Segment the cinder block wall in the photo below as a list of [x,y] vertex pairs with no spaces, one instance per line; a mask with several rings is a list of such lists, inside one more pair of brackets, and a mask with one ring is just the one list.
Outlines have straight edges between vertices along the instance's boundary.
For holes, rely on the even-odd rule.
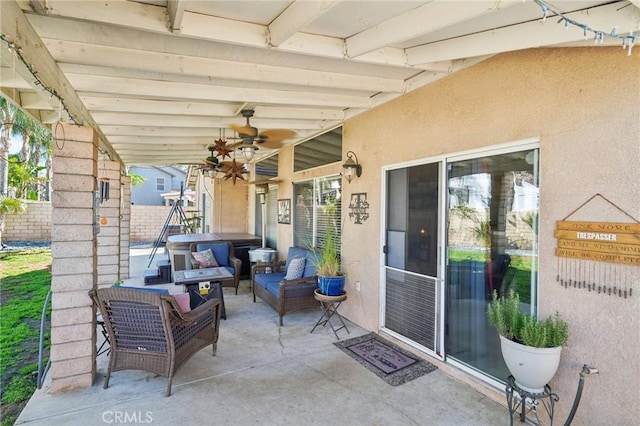
[[[159,236],[171,210],[171,206],[131,205],[130,241],[145,241],[154,242]],[[171,224],[177,223],[177,213],[172,219]]]
[[[22,214],[5,216],[6,226],[1,239],[6,242],[23,240],[34,241],[51,241],[51,225],[52,209],[51,202],[27,201],[27,211]],[[130,205],[130,241],[143,241],[154,242],[158,237],[169,215],[171,207],[165,206]],[[114,186],[114,191],[118,189]],[[175,219],[172,223],[177,223]]]
[[38,201],[25,201],[26,205],[26,212],[21,214],[5,216],[5,229],[2,235],[2,241],[19,241],[23,240],[34,241],[51,241],[52,211],[52,206],[50,202]]

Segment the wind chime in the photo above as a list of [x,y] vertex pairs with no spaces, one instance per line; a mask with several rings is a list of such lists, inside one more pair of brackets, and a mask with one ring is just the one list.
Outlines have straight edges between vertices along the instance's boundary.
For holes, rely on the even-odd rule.
[[[600,194],[596,194],[562,220],[557,222],[555,233],[557,240],[556,254],[557,258],[557,270],[556,281],[564,288],[575,288],[610,296],[617,296],[625,299],[633,295],[634,278],[640,265],[640,222],[632,217]],[[629,223],[569,221],[567,219],[596,197],[601,198],[633,220]]]
[[[99,179],[99,190],[98,188],[99,203],[102,204],[109,200],[110,185],[109,178],[105,176]],[[108,222],[106,217],[102,216],[100,219],[100,224],[105,226]],[[103,157],[103,174],[106,167],[106,161]]]

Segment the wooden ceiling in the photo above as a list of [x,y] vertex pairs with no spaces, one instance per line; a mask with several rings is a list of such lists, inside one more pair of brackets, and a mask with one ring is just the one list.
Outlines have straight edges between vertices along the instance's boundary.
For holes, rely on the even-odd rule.
[[[236,136],[227,126],[246,123],[239,110],[249,107],[256,109],[251,124],[261,130],[279,128],[296,130],[297,136],[286,142],[295,144],[334,129],[349,118],[479,62],[497,53],[546,46],[593,46],[595,34],[567,21],[559,22],[555,10],[572,21],[608,33],[616,26],[618,35],[639,31],[640,1],[536,0],[472,1],[380,0],[315,1],[311,0],[235,1],[152,0],[133,1],[1,0],[0,5],[1,46],[0,91],[46,125],[68,120],[96,128],[103,151],[129,165],[198,163],[209,154],[205,147],[217,138]],[[622,44],[621,37],[608,35],[597,46]],[[272,150],[259,148],[256,160],[272,154]],[[546,8],[548,19],[542,23]]]

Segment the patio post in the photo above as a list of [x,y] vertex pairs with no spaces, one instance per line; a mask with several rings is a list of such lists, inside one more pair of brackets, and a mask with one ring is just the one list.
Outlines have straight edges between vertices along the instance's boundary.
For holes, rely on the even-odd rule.
[[62,124],[55,125],[53,146],[52,213],[52,289],[50,389],[54,394],[92,385],[96,370],[95,357],[96,352],[95,311],[87,292],[97,286],[97,240],[94,231],[94,191],[97,187],[98,153],[98,138],[93,128]]

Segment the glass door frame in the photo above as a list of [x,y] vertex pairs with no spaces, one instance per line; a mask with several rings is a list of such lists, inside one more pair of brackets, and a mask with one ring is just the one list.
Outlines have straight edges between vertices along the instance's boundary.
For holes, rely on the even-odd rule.
[[[536,137],[467,150],[405,162],[383,166],[381,172],[380,236],[381,246],[379,252],[380,278],[379,293],[379,330],[391,335],[404,343],[460,369],[466,373],[480,380],[497,389],[504,389],[504,384],[470,367],[447,356],[447,349],[445,345],[446,308],[446,261],[448,254],[447,230],[445,225],[448,220],[448,191],[444,187],[447,180],[447,165],[452,162],[502,154],[529,149],[540,150],[540,137]],[[386,245],[387,219],[387,205],[389,198],[387,191],[387,171],[440,162],[439,175],[439,181],[440,189],[438,199],[438,225],[437,276],[433,277],[437,282],[438,302],[436,320],[438,325],[437,352],[432,351],[393,331],[385,328],[386,284],[386,254],[382,248]],[[537,285],[532,295],[532,305],[537,306],[539,287]],[[536,158],[537,168],[538,186],[541,186],[540,172],[541,168],[540,158]],[[539,245],[536,241],[536,251]]]

